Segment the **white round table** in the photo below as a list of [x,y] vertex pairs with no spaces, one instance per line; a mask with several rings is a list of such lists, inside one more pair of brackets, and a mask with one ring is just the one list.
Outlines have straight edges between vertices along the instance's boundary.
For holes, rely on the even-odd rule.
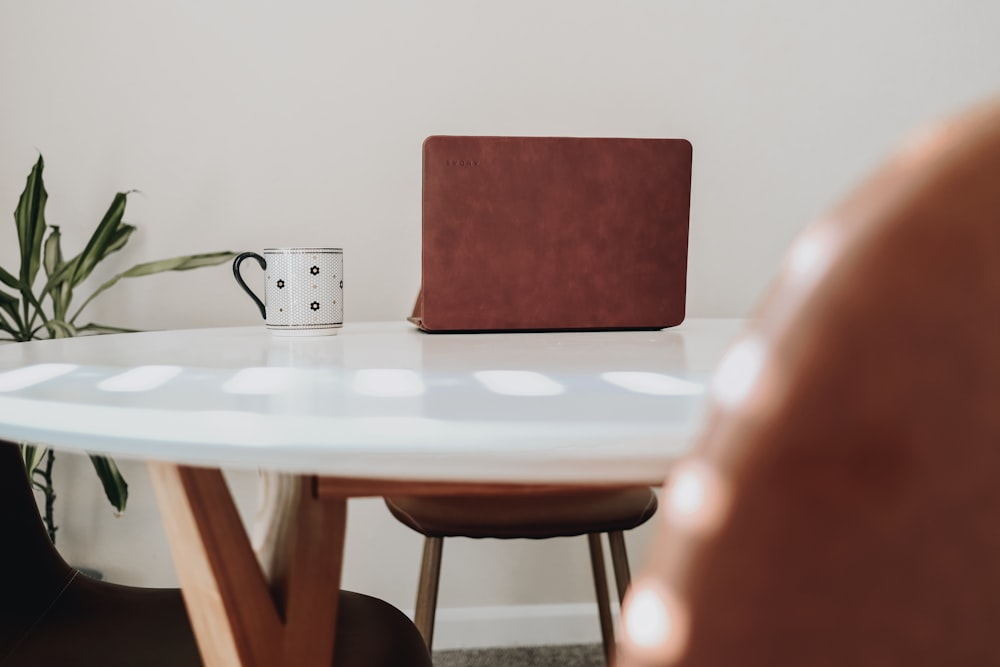
[[256,468],[357,477],[453,480],[573,482],[598,481],[659,482],[673,459],[686,450],[700,426],[707,378],[724,348],[742,327],[740,320],[689,320],[679,327],[662,331],[439,335],[425,334],[406,323],[350,323],[336,336],[281,339],[258,327],[155,332],[56,340],[0,346],[0,439],[39,441],[62,449],[101,452],[125,458],[154,459],[209,466]]
[[[279,338],[258,327],[153,332],[0,345],[0,440],[37,442],[62,449],[148,460],[183,592],[206,665],[330,665],[342,558],[347,498],[358,495],[512,493],[555,486],[596,487],[662,483],[672,463],[689,450],[704,420],[709,375],[732,339],[744,328],[742,320],[689,320],[674,329],[655,331],[435,335],[422,333],[406,323],[350,323],[335,337]],[[227,467],[262,469],[261,511],[252,546],[220,471]]]

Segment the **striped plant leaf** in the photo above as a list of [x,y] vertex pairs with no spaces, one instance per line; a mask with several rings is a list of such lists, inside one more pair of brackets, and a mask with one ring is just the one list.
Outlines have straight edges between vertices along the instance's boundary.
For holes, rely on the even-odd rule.
[[[65,264],[61,248],[61,233],[58,226],[52,225],[48,236],[45,241],[43,249],[43,266],[46,275],[50,280]],[[53,319],[61,320],[65,319],[65,314],[72,296],[72,289],[68,282],[64,280],[54,287],[49,295],[52,301],[53,313]]]
[[91,334],[135,333],[139,332],[142,330],[103,325],[95,323],[88,323],[88,324],[81,326],[76,329],[78,335]]
[[19,299],[1,290],[0,291],[0,309],[1,309],[11,314],[14,318],[18,318],[17,307],[19,303]]
[[128,497],[128,486],[116,464],[110,457],[91,454],[90,459],[103,487],[106,497],[112,505],[119,512],[124,511]]
[[139,264],[113,277],[96,289],[79,308],[70,320],[72,324],[88,304],[101,293],[112,287],[123,278],[130,278],[146,276],[168,271],[182,271],[215,265],[230,261],[235,257],[236,253],[229,251],[211,253],[178,257]]
[[[73,277],[78,275],[78,270],[84,259],[84,253],[80,253],[70,261],[57,263],[46,284],[41,293],[43,297],[47,295],[52,299],[55,317],[64,319],[70,302],[72,298],[72,290],[79,282]],[[125,246],[131,235],[137,229],[133,225],[121,223],[109,237],[104,248],[104,254],[101,259]]]
[[20,446],[22,456],[25,462],[25,468],[29,479],[33,478],[35,471],[42,462],[46,453],[48,448],[43,446],[23,442]]
[[125,223],[121,223],[115,231],[110,240],[106,248],[102,259],[124,247],[129,239],[132,233],[136,230],[136,226]]
[[65,338],[77,336],[77,330],[73,325],[62,320],[51,319],[46,322],[45,326],[49,333],[51,338]]
[[0,291],[0,330],[4,331],[10,334],[14,340],[21,340],[23,325],[21,317],[18,311],[19,299],[1,290]]
[[40,258],[42,243],[46,228],[45,217],[45,207],[47,196],[42,177],[44,166],[43,158],[40,154],[38,160],[31,170],[15,211],[15,217],[20,249],[20,288],[22,292],[31,288],[40,266]]
[[47,277],[51,277],[64,263],[61,247],[61,234],[59,226],[53,224],[49,234],[44,244],[43,259],[43,266]]
[[21,286],[20,282],[18,279],[1,267],[0,268],[0,281],[14,289],[20,290]]
[[182,271],[216,265],[230,260],[235,257],[235,253],[228,251],[176,257],[169,259],[155,261],[136,265],[121,274],[122,277],[139,277],[167,271]]
[[[78,285],[89,276],[98,263],[108,255],[124,245],[120,228],[126,205],[128,193],[117,193],[107,211],[83,250],[78,257],[73,260],[71,283],[74,287]],[[125,232],[125,241],[130,232]]]

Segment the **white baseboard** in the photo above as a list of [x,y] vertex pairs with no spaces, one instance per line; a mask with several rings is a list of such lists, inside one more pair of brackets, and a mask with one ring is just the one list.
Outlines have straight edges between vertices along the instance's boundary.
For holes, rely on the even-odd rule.
[[[434,650],[601,643],[596,603],[575,603],[569,604],[496,606],[486,607],[443,608],[437,609],[433,643]],[[618,610],[616,604],[611,610],[617,622]],[[411,619],[413,610],[406,610]]]

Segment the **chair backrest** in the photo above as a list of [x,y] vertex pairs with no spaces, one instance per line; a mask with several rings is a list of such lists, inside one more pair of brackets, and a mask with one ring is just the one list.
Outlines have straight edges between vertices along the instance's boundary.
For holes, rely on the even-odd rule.
[[712,380],[712,409],[701,441],[664,487],[659,526],[644,571],[635,580],[625,606],[619,665],[741,666],[810,665],[1000,665],[1000,270],[1000,101],[977,108],[918,135],[845,203],[807,229],[792,248],[775,283],[742,337],[731,347]]
[[20,639],[25,636],[35,621],[43,616],[49,606],[69,583],[75,571],[57,553],[45,530],[25,472],[24,462],[16,445],[0,441],[0,662]]

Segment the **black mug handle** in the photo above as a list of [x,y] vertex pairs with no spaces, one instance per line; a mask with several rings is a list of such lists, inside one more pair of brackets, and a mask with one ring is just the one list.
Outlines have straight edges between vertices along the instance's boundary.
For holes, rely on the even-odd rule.
[[262,256],[252,252],[245,252],[240,254],[234,259],[233,266],[233,270],[234,276],[237,282],[242,288],[253,300],[259,308],[262,318],[266,319],[266,314],[265,305],[247,285],[242,278],[240,271],[240,266],[243,261],[248,258],[252,258],[256,259],[262,270],[266,270],[266,261]]

